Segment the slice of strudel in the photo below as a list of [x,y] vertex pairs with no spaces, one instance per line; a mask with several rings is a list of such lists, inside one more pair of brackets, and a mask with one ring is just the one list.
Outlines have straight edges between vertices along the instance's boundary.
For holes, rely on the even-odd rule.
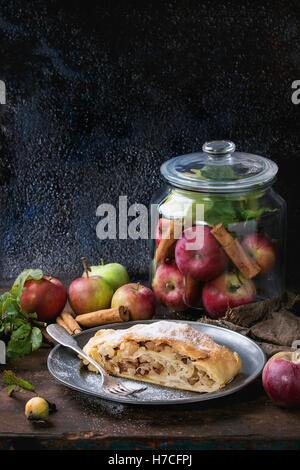
[[[109,374],[130,379],[139,380],[169,387],[197,392],[211,392],[216,391],[223,387],[239,373],[241,368],[241,360],[236,352],[231,352],[227,347],[216,344],[211,337],[193,328],[189,325],[181,322],[159,321],[149,324],[138,324],[126,329],[115,330],[111,329],[100,329],[88,342],[82,350],[100,364]],[[88,366],[90,370],[96,372],[95,368],[90,363]]]

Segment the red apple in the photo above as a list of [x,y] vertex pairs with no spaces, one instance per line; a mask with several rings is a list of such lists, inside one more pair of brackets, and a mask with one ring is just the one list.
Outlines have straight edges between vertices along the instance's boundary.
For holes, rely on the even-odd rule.
[[276,259],[276,248],[267,235],[261,234],[250,234],[245,237],[242,242],[243,247],[246,249],[260,267],[261,269],[261,273],[264,273],[272,269],[275,263]]
[[82,277],[77,279],[72,282],[69,288],[68,293],[70,303],[74,311],[78,315],[83,314],[103,309],[109,308],[113,293],[112,287],[100,276],[90,276],[86,278]]
[[36,312],[40,321],[49,322],[55,319],[65,306],[67,298],[66,288],[58,279],[45,275],[39,280],[32,279],[25,282],[24,287],[25,289],[21,296],[21,302],[23,307],[27,313],[32,313]]
[[269,396],[278,406],[287,407],[300,407],[300,352],[296,351],[292,352],[283,351],[276,354],[270,358],[264,368],[262,376],[262,380],[265,391]]
[[253,282],[242,277],[241,273],[238,275],[234,273],[225,273],[205,285],[203,290],[202,297],[203,304],[206,310],[212,317],[217,318],[224,316],[228,308],[236,307],[240,305],[246,304],[254,301],[256,297],[256,290]]
[[184,276],[178,269],[175,264],[165,264],[161,265],[157,268],[155,276],[152,282],[152,286],[155,294],[158,299],[166,306],[170,309],[178,311],[182,311],[188,308],[184,301],[185,289]]
[[[177,242],[175,250],[175,258],[178,268],[182,274],[190,276],[199,281],[207,281],[212,279],[219,275],[226,267],[228,259],[225,253],[210,232],[211,228],[207,226],[202,226],[198,225],[186,229],[182,238]],[[196,246],[192,248],[191,243]]]
[[128,308],[130,312],[130,320],[143,320],[150,319],[154,316],[155,312],[156,304],[155,297],[151,289],[142,285],[138,283],[130,283],[121,287],[114,293],[111,304],[112,308],[116,307],[123,306]]

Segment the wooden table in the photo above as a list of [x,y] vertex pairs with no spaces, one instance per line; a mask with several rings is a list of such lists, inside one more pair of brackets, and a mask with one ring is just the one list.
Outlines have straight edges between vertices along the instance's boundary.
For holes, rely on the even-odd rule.
[[[151,449],[155,448],[168,449],[300,449],[300,410],[292,410],[277,408],[268,398],[262,388],[260,379],[243,390],[231,396],[202,403],[179,406],[143,406],[123,405],[85,395],[69,389],[55,382],[47,369],[46,362],[50,349],[41,349],[30,355],[19,359],[10,360],[6,366],[0,366],[0,448],[67,449]],[[19,376],[32,382],[41,396],[56,404],[58,412],[52,414],[46,425],[33,424],[26,419],[24,413],[24,404],[32,395],[17,393],[14,398],[9,398],[2,379],[3,369],[11,369]]]

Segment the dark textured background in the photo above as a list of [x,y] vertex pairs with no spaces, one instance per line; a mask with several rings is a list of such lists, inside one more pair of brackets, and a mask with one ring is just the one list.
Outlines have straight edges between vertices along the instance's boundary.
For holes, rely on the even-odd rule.
[[224,2],[202,1],[113,1],[83,2],[0,0],[0,77],[7,85],[7,106],[0,106],[0,281],[3,285],[25,267],[42,267],[47,272],[70,278],[81,272],[79,259],[84,253],[94,264],[101,256],[127,264],[133,277],[142,277],[146,271],[149,254],[147,241],[99,241],[96,236],[96,207],[103,202],[116,203],[120,194],[127,194],[129,203],[138,202],[148,204],[152,194],[162,184],[158,167],[165,160],[175,155],[199,150],[206,139],[231,138],[240,150],[262,154],[275,160],[280,167],[277,189],[287,200],[289,216],[288,241],[289,251],[288,278],[290,285],[297,282],[300,259],[300,247],[297,229],[299,218],[299,107],[291,103],[291,82],[300,78],[299,26],[300,10],[299,1]]

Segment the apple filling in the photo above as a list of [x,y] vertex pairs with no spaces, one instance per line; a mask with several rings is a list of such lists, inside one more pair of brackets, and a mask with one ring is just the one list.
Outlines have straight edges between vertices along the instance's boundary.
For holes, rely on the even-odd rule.
[[[146,341],[138,342],[130,340],[121,343],[119,347],[112,347],[106,344],[99,344],[97,348],[97,353],[94,352],[93,356],[108,373],[126,378],[145,381],[176,388],[196,391],[201,392],[211,391],[214,386],[215,381],[203,370],[199,366],[196,361],[187,356],[182,355],[165,343],[155,343],[151,341]],[[92,365],[88,365],[91,370],[96,371]]]
[[[127,329],[125,328],[116,330],[110,329],[98,330],[83,348],[85,352],[103,367],[109,374],[121,377],[179,389],[197,392],[214,392],[223,387],[239,373],[241,368],[241,361],[237,353],[231,351],[226,347],[218,344],[208,335],[184,323],[178,322],[159,321],[147,324],[139,323]],[[84,361],[90,370],[96,372],[95,368],[88,361]]]

